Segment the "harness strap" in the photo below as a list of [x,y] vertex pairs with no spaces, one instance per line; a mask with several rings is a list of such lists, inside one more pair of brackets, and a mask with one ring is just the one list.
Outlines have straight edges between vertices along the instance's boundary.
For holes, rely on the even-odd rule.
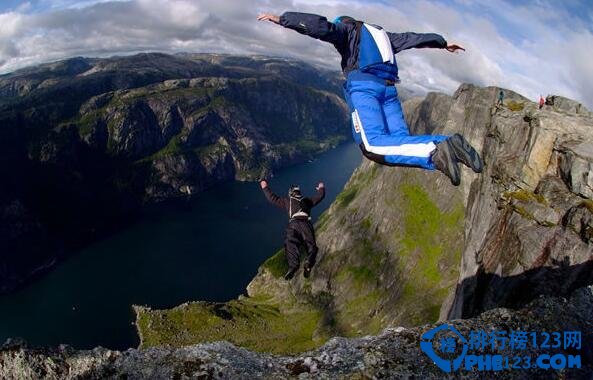
[[301,202],[303,198],[298,198],[290,196],[289,197],[289,216],[290,220],[294,219],[296,217],[306,217],[310,218],[309,214],[303,211],[301,207],[293,214],[292,206],[293,200],[299,202],[299,207],[301,204]]
[[354,62],[357,62],[357,67],[354,67],[355,70],[360,68],[359,58],[360,52],[360,45],[361,33],[363,25],[363,22],[359,21],[355,21],[355,33],[356,31],[355,41],[354,45],[356,48],[354,52]]

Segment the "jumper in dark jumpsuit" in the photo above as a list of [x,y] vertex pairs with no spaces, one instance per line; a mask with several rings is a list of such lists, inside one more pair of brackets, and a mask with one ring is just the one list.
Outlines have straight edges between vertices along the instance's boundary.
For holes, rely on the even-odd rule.
[[[303,197],[297,202],[293,197],[291,209],[291,198],[287,197],[280,197],[272,192],[268,186],[262,190],[269,202],[284,210],[289,213],[289,224],[286,229],[284,246],[286,258],[290,269],[298,269],[300,263],[299,252],[299,247],[304,245],[307,251],[307,264],[310,269],[315,263],[318,250],[316,243],[314,228],[309,218],[312,208],[322,201],[325,196],[325,188],[320,188],[316,191],[319,193],[311,198]],[[301,215],[293,216],[299,211],[307,215]],[[291,210],[294,215],[290,215]]]

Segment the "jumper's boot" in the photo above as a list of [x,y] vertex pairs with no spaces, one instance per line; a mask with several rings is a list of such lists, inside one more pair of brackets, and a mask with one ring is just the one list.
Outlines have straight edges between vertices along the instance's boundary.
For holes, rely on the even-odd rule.
[[287,273],[284,275],[284,279],[287,280],[287,281],[292,279],[296,273],[298,269],[299,268],[290,268]]
[[455,134],[446,140],[450,142],[450,146],[454,153],[457,160],[472,169],[476,173],[481,173],[483,169],[484,164],[478,153],[462,135],[458,134]]
[[303,274],[304,278],[309,278],[311,273],[311,269],[312,269],[308,262],[306,262],[303,269]]
[[432,154],[431,157],[436,169],[444,173],[448,177],[450,178],[451,182],[454,186],[458,186],[460,183],[460,171],[454,151],[451,143],[448,139],[436,145],[436,148]]

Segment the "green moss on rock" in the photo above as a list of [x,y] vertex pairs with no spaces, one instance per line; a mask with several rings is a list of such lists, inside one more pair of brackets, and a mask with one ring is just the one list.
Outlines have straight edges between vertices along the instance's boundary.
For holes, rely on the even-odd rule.
[[102,117],[102,110],[97,110],[84,115],[75,121],[73,122],[78,128],[79,135],[82,137],[86,137],[92,134],[95,128],[100,121]]
[[343,208],[347,207],[355,198],[358,192],[358,186],[351,184],[336,197],[336,203],[338,207]]
[[321,318],[321,313],[313,308],[299,308],[283,314],[278,305],[260,299],[242,298],[244,299],[230,301],[224,304],[216,304],[199,302],[187,304],[168,310],[152,310],[139,307],[135,308],[137,316],[136,324],[142,340],[141,344],[142,348],[164,345],[178,347],[204,342],[227,341],[255,351],[287,354],[302,352],[313,348],[323,343],[328,337],[319,337],[315,333]]
[[375,290],[358,296],[355,296],[348,300],[340,312],[340,320],[350,325],[350,329],[344,333],[347,336],[357,336],[363,334],[376,334],[384,327],[381,322],[379,316],[371,311],[376,310],[381,300],[385,298],[385,294],[379,290]]
[[157,152],[151,157],[154,159],[162,157],[167,156],[177,155],[183,152],[182,135],[178,134],[173,137],[164,148]]
[[458,239],[462,236],[464,216],[464,209],[461,203],[448,212],[443,212],[434,202],[429,195],[421,186],[410,184],[404,184],[400,189],[403,206],[403,213],[402,218],[404,226],[400,249],[401,269],[405,283],[402,289],[400,301],[402,309],[409,311],[407,320],[413,324],[433,322],[438,318],[438,312],[450,288],[457,278],[457,267],[461,254],[461,246]]
[[285,256],[283,248],[271,257],[266,260],[261,266],[266,269],[276,278],[281,278],[288,270],[288,263]]
[[593,213],[593,200],[589,199],[582,201],[581,205],[585,207],[592,213]]
[[377,282],[377,274],[376,270],[371,269],[370,267],[365,265],[359,266],[351,266],[346,269],[352,274],[354,282],[360,286],[360,285],[371,282]]
[[324,231],[325,231],[330,218],[329,215],[329,210],[325,210],[319,217],[316,223],[315,228],[318,234]]
[[506,107],[510,110],[514,112],[518,112],[523,110],[525,106],[526,105],[522,102],[511,101],[513,100],[506,102]]
[[534,192],[527,190],[521,189],[519,190],[510,192],[510,191],[503,193],[503,198],[510,200],[516,200],[522,202],[529,202],[534,201],[542,204],[547,205],[547,202],[544,197],[540,194],[535,194]]

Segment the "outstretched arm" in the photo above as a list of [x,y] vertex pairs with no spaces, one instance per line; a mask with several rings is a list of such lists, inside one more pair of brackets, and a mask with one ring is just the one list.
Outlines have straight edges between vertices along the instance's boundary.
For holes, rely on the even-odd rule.
[[322,182],[320,182],[317,187],[316,189],[317,191],[317,195],[316,195],[311,198],[312,204],[313,207],[320,203],[324,198],[325,196],[325,190],[324,183]]
[[260,181],[260,186],[262,189],[267,200],[274,205],[280,208],[285,209],[286,209],[286,200],[273,193],[269,187],[267,181],[263,180]]
[[265,13],[258,16],[258,20],[263,21],[269,21],[282,26],[296,31],[300,33],[335,45],[343,42],[347,36],[347,27],[340,24],[337,25],[328,21],[326,17],[313,14],[294,12],[286,12],[280,16]]
[[464,48],[456,44],[448,44],[446,40],[441,35],[433,33],[422,33],[407,32],[403,33],[388,33],[394,52],[395,53],[412,48],[440,48],[445,49],[450,52],[454,52],[458,50],[466,51]]

